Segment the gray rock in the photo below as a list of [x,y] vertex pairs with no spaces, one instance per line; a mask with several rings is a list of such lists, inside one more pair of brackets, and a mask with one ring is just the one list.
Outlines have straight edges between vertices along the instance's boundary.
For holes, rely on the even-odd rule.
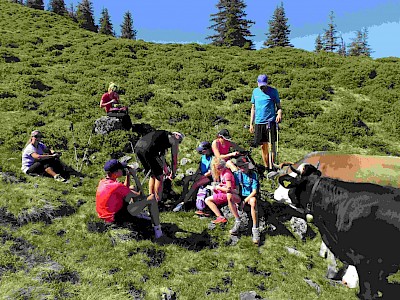
[[94,133],[103,135],[116,130],[124,130],[123,124],[121,119],[112,117],[104,116],[95,121],[94,129]]
[[240,300],[253,300],[258,299],[267,300],[269,299],[265,299],[258,295],[257,294],[255,291],[247,291],[249,292],[244,292],[240,293]]
[[321,289],[319,285],[311,280],[307,278],[304,278],[304,281],[309,285],[315,289],[317,294],[319,295],[321,293]]

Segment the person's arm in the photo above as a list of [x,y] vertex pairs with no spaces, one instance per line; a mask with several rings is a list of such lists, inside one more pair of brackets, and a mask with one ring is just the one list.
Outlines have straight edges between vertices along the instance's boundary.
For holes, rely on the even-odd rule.
[[223,159],[228,159],[233,158],[231,157],[238,155],[235,153],[221,154],[218,149],[217,144],[217,140],[214,140],[212,143],[212,149],[215,157]]
[[136,170],[128,167],[128,171],[131,175],[135,183],[135,187],[131,188],[133,187],[130,186],[131,191],[137,196],[140,196],[138,195],[143,194],[143,191],[141,183],[136,174]]
[[252,104],[251,108],[249,129],[250,133],[254,133],[254,122],[255,110],[255,106],[256,105]]
[[253,173],[249,176],[251,176],[253,180],[251,188],[252,188],[252,192],[245,198],[245,202],[246,201],[252,197],[256,197],[257,193],[258,187],[259,184],[257,175],[254,174],[256,173]]
[[179,143],[179,142],[173,135],[171,138],[170,136],[171,148],[171,178],[174,178],[176,174],[178,161]]
[[110,104],[118,102],[118,99],[116,99],[112,98],[109,102],[105,102],[105,97],[104,94],[100,101],[100,108],[103,108]]
[[225,183],[226,181],[225,185],[217,185],[215,188],[215,189],[220,191],[224,193],[232,193],[232,187],[231,178],[225,178]]
[[277,111],[276,122],[279,123],[282,121],[282,110],[281,105],[280,103],[276,103]]

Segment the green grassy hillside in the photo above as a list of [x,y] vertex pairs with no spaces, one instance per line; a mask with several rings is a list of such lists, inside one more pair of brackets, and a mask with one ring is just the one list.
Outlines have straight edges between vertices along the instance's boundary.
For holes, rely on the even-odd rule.
[[[121,102],[129,107],[133,124],[149,124],[155,128],[182,131],[187,137],[182,144],[180,156],[190,158],[190,163],[180,167],[181,173],[196,166],[198,157],[194,149],[201,140],[212,140],[220,129],[228,127],[235,141],[247,148],[252,137],[245,126],[249,124],[250,98],[258,74],[267,73],[273,86],[279,89],[284,115],[279,142],[279,159],[296,161],[310,151],[327,150],[366,154],[399,155],[400,111],[400,59],[345,58],[326,53],[317,54],[295,49],[267,49],[259,51],[247,51],[237,48],[219,48],[207,45],[156,44],[118,39],[82,30],[70,20],[48,12],[35,10],[0,0],[0,160],[1,164],[0,201],[1,242],[0,247],[0,294],[7,299],[157,299],[170,288],[177,293],[178,299],[238,299],[240,292],[253,290],[266,299],[355,299],[356,291],[333,284],[324,278],[327,262],[317,255],[320,239],[319,235],[305,243],[297,239],[283,225],[280,232],[264,230],[265,242],[259,249],[253,246],[249,237],[242,237],[236,245],[229,245],[226,229],[208,229],[208,220],[193,219],[193,212],[161,213],[162,225],[176,243],[163,246],[155,245],[144,233],[135,237],[129,229],[99,229],[94,208],[95,191],[105,160],[131,153],[129,141],[139,138],[133,133],[116,131],[104,136],[95,134],[88,143],[94,121],[105,114],[98,104],[110,81],[121,86]],[[33,128],[44,132],[46,144],[63,151],[62,161],[74,166],[74,143],[80,159],[87,147],[91,164],[83,166],[83,172],[93,177],[82,180],[74,179],[66,186],[45,178],[26,177],[20,170],[21,152]],[[303,280],[306,276],[321,287],[320,295]],[[295,248],[302,253],[298,256],[288,253],[286,246]],[[261,162],[259,150],[253,152],[256,161]]]

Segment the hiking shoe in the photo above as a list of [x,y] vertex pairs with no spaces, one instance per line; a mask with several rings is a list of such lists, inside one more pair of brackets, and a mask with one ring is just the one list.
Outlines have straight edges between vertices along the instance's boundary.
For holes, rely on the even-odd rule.
[[59,182],[62,182],[67,183],[67,179],[63,178],[60,174],[56,174],[54,177],[55,180]]
[[241,221],[235,221],[235,222],[232,228],[229,232],[231,235],[237,235],[239,232],[240,227],[241,223]]
[[155,239],[158,239],[163,236],[163,231],[162,233],[161,227],[159,224],[158,226],[154,226]]
[[151,220],[151,218],[147,213],[143,212],[142,212],[137,215],[135,216],[140,219]]
[[173,212],[178,212],[183,208],[184,202],[180,202],[173,210]]
[[254,244],[259,244],[260,240],[260,237],[259,228],[252,228],[252,240]]
[[226,218],[222,216],[218,216],[215,220],[212,221],[212,223],[217,224],[222,223],[226,223],[227,221],[227,219]]
[[209,217],[210,215],[210,214],[205,212],[201,210],[197,210],[196,212],[195,210],[195,214],[201,216]]

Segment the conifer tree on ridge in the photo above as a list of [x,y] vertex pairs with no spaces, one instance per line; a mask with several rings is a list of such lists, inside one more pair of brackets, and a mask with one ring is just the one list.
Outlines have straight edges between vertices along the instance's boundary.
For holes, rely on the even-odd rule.
[[217,33],[206,38],[211,40],[211,44],[219,46],[228,46],[226,47],[236,46],[248,49],[253,49],[253,42],[246,37],[253,37],[249,29],[254,22],[246,19],[247,14],[245,12],[246,5],[243,0],[220,0],[216,6],[219,12],[211,15],[211,20],[214,24],[207,28],[214,30]]
[[279,47],[294,47],[290,42],[289,38],[290,32],[289,25],[287,24],[288,20],[285,15],[284,7],[282,1],[280,5],[275,10],[272,18],[269,22],[269,33],[265,35],[267,35],[267,39],[263,45],[268,48]]
[[111,22],[109,13],[107,8],[103,8],[100,20],[99,33],[108,35],[115,36],[113,29],[113,26]]
[[78,23],[80,27],[90,31],[97,32],[97,27],[95,24],[93,15],[93,6],[91,1],[89,0],[82,0],[82,2],[78,4],[78,6],[76,16]]
[[136,36],[137,32],[138,31],[134,30],[133,24],[133,20],[132,15],[128,10],[124,15],[123,24],[122,22],[121,29],[121,38],[136,40]]

